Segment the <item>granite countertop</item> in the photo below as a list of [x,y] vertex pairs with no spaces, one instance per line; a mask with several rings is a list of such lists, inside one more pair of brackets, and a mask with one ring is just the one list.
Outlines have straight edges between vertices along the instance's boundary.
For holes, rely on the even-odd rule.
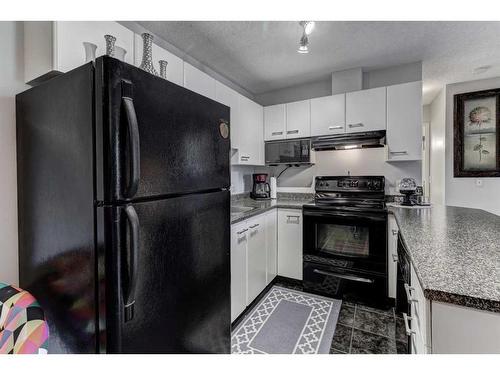
[[431,300],[456,304],[500,313],[500,217],[482,210],[458,207],[434,205],[430,208],[412,209],[394,207],[389,205],[389,211],[393,213],[399,226],[402,237],[424,292],[425,297]]
[[256,200],[252,199],[246,194],[241,194],[236,196],[232,196],[231,201],[231,207],[241,208],[250,207],[253,209],[243,212],[231,212],[231,224],[237,223],[275,208],[301,209],[304,204],[311,202],[314,198],[312,194],[305,194],[297,193],[299,194],[287,193],[278,193],[278,199],[268,200]]

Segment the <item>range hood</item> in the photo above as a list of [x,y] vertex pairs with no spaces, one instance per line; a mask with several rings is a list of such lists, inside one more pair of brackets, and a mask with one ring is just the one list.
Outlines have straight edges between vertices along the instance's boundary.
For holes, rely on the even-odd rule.
[[320,136],[312,138],[311,148],[317,151],[328,150],[341,150],[350,149],[367,148],[384,147],[386,131],[382,130],[378,131],[351,133],[347,133],[328,136]]

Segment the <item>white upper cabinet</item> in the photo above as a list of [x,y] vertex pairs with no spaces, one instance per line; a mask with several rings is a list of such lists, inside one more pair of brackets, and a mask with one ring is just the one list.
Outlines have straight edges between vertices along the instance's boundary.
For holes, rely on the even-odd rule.
[[286,120],[286,104],[279,104],[277,105],[268,106],[264,108],[264,125],[265,133],[264,137],[265,141],[278,140],[285,138]]
[[[153,42],[152,52],[153,64],[159,75],[160,71],[159,60],[165,60],[168,62],[167,69],[167,80],[183,87],[183,60],[157,45]],[[143,40],[141,35],[136,34],[134,40],[134,64],[139,67],[141,65],[143,54]]]
[[382,130],[386,130],[386,87],[377,88],[352,92],[346,94],[346,133]]
[[239,149],[239,142],[240,138],[241,128],[239,112],[240,112],[239,107],[240,97],[241,95],[234,90],[228,87],[217,81],[216,82],[216,96],[215,100],[229,107],[230,107],[230,124],[231,144],[231,148],[235,149]]
[[55,72],[67,72],[85,63],[85,50],[82,42],[89,42],[97,45],[96,56],[104,55],[106,51],[104,35],[109,34],[116,37],[115,45],[124,48],[127,52],[125,56],[125,62],[134,64],[134,33],[116,22],[110,21],[35,21],[24,22],[24,50],[25,72],[25,82],[30,82],[48,73]]
[[216,96],[216,80],[205,73],[186,62],[184,62],[184,87],[195,92],[215,100]]
[[263,128],[263,107],[247,98],[243,96],[240,96],[239,101],[239,112],[238,116],[239,120],[238,129],[239,136],[238,145],[238,151],[236,154],[236,160],[233,159],[233,164],[254,165],[264,165],[264,141],[263,137],[264,133]]
[[421,81],[414,82],[391,86],[387,87],[387,131],[386,140],[388,147],[387,161],[392,161],[421,160],[422,154],[422,85]]
[[318,136],[343,133],[345,132],[345,94],[337,94],[339,95],[328,96],[311,99],[310,103],[311,125],[311,136]]
[[310,100],[304,100],[286,104],[286,139],[308,137],[310,136],[310,122],[311,118],[310,113]]

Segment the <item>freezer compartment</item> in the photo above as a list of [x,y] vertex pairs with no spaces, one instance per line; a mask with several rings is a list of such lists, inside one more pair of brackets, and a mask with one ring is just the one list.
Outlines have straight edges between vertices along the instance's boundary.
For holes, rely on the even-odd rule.
[[310,262],[304,262],[303,284],[305,290],[311,292],[353,302],[360,303],[375,307],[384,308],[388,308],[387,289],[387,279],[383,276],[372,274],[352,271],[337,267],[332,267]]
[[123,353],[230,353],[230,200],[228,190],[203,194],[195,194],[167,199],[104,208],[108,223],[113,223],[106,233],[108,251],[106,257],[107,340],[107,351]]
[[230,186],[229,158],[230,154],[229,108],[217,102],[118,60],[105,56],[96,60],[96,145],[97,199],[108,203],[139,200],[146,198],[225,188]]

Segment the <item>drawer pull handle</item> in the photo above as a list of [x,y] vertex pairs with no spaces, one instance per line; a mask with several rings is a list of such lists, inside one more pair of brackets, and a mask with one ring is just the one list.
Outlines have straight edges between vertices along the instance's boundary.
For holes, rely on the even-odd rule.
[[253,229],[259,226],[259,224],[255,224],[253,225],[252,225],[248,228]]
[[393,253],[392,256],[393,262],[398,262],[398,255]]
[[404,283],[404,287],[407,297],[407,299],[409,303],[418,302],[418,300],[412,297],[411,292],[415,290],[412,286],[411,288],[407,283]]
[[286,134],[298,134],[299,132],[299,130],[291,130],[286,132],[288,133]]
[[248,229],[243,229],[245,230],[242,230],[236,233],[239,235],[240,235],[248,231]]
[[300,216],[296,215],[287,215],[287,223],[298,224],[300,223]]
[[335,277],[352,281],[354,281],[373,284],[374,280],[373,279],[369,279],[355,276],[340,274],[341,273],[336,273],[315,269],[314,268],[313,273],[321,274],[322,275]]
[[246,161],[250,159],[250,157],[248,156],[241,156],[241,160],[244,161]]
[[410,329],[409,322],[412,318],[410,317],[405,313],[402,313],[403,317],[405,326],[405,330],[408,337],[409,336],[413,335],[417,333],[416,331]]
[[281,135],[283,134],[283,131],[278,131],[280,132],[272,132],[271,134],[272,136]]
[[390,154],[397,155],[407,155],[408,153],[408,151],[390,151]]
[[392,229],[392,233],[394,236],[398,234],[398,230],[394,229]]
[[342,126],[329,126],[328,129],[330,130],[341,129],[345,128]]
[[365,125],[362,123],[358,123],[354,124],[349,124],[349,128],[363,127]]

